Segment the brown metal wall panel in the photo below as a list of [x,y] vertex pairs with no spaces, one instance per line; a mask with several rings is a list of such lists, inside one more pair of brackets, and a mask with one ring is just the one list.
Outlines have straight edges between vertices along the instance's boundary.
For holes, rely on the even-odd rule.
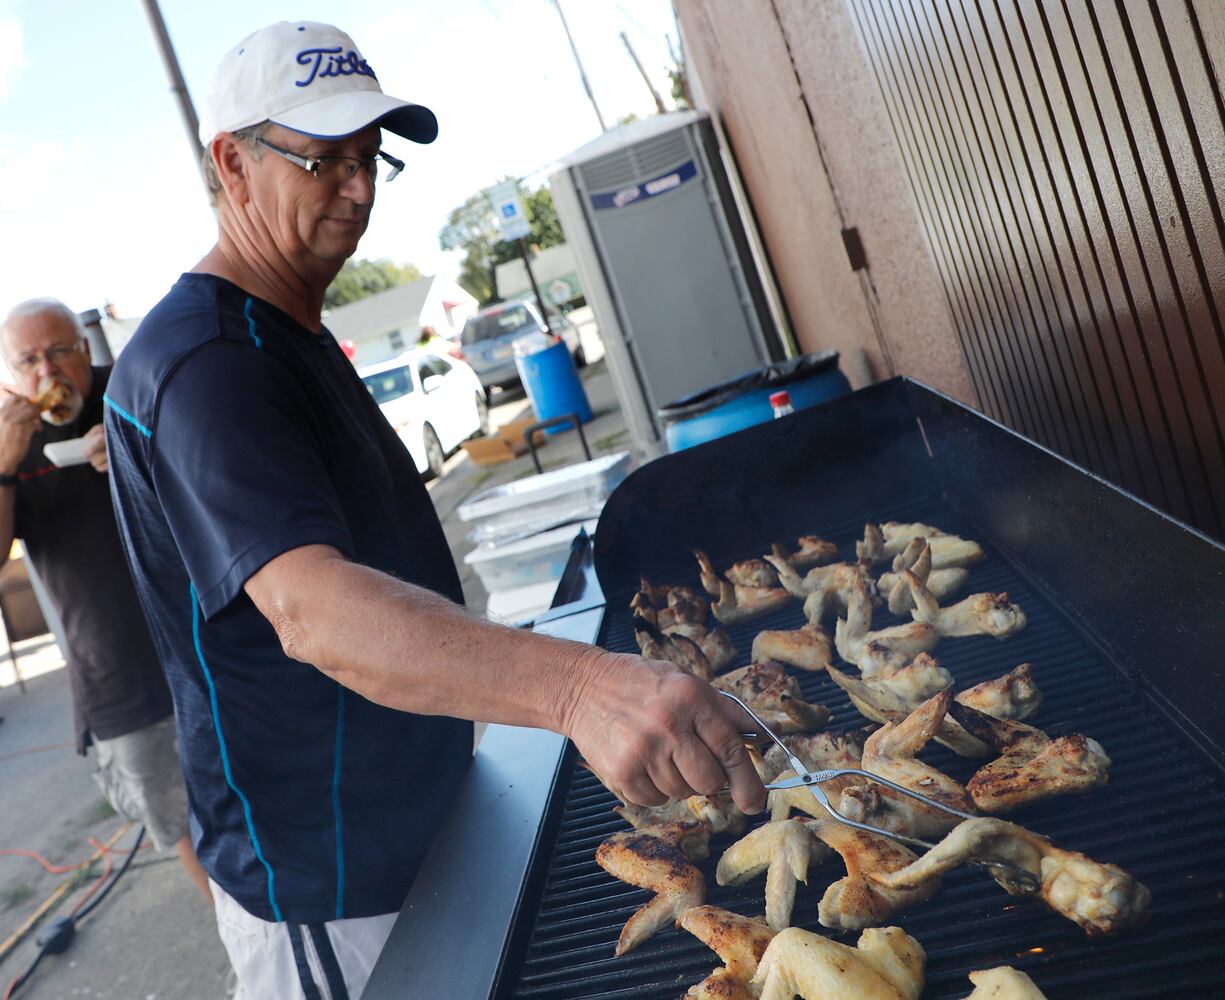
[[1219,81],[1225,58],[1225,3],[1204,0],[846,0],[882,96],[978,397],[990,414],[1218,537],[1225,537],[1225,134],[1225,106]]

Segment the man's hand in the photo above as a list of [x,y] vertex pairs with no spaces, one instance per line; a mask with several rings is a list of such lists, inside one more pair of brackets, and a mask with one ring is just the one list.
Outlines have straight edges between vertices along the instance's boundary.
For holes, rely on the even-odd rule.
[[38,409],[13,386],[0,384],[0,473],[13,475],[28,452],[31,438],[41,425]]
[[605,653],[585,683],[578,688],[567,718],[566,734],[573,738],[584,758],[608,788],[625,801],[644,806],[660,805],[668,799],[711,794],[728,785],[736,805],[745,813],[756,813],[765,805],[765,791],[739,732],[751,731],[757,727],[736,705],[720,697],[708,683],[682,672],[671,664]]
[[109,469],[109,461],[105,438],[105,433],[103,424],[98,424],[89,429],[83,437],[90,442],[87,452],[87,456],[92,467],[99,473],[107,473]]

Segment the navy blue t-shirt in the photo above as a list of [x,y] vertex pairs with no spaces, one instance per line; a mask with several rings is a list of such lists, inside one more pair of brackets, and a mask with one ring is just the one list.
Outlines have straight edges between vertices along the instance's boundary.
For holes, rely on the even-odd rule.
[[[253,915],[304,924],[397,911],[471,755],[472,724],[448,718],[421,716],[380,707],[283,653],[277,634],[242,590],[246,580],[276,555],[307,544],[328,544],[356,561],[462,602],[462,591],[439,521],[411,458],[328,331],[311,332],[276,308],[218,277],[186,273],[146,318],[116,364],[106,395],[106,423],[116,515],[135,583],[172,690],[199,857],[213,879]],[[430,649],[404,650],[405,657],[430,657]]]

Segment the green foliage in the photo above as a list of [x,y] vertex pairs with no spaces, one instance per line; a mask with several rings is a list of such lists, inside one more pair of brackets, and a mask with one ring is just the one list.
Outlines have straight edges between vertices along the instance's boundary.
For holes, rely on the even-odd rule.
[[409,283],[423,277],[422,272],[413,264],[398,265],[386,258],[376,260],[346,260],[342,268],[325,293],[324,308],[330,309],[356,301],[399,285]]
[[[442,250],[463,250],[465,254],[457,283],[474,296],[482,307],[499,299],[496,283],[496,265],[519,257],[518,243],[502,241],[496,218],[486,195],[484,190],[470,197],[460,206],[451,212],[447,224],[438,234]],[[520,190],[531,231],[526,241],[537,250],[564,243],[565,237],[550,193],[546,186],[526,192],[521,185]]]
[[687,90],[687,82],[684,65],[678,65],[673,68],[667,70],[671,85],[671,95],[676,109],[686,109],[690,107]]

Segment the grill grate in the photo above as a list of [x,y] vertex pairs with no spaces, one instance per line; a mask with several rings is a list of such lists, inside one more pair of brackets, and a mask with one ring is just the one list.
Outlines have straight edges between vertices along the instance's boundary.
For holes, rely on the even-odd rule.
[[[1031,662],[1045,701],[1030,722],[1055,735],[1079,731],[1100,741],[1113,761],[1110,783],[1086,794],[1058,798],[1021,810],[1012,818],[1068,849],[1125,867],[1152,890],[1151,922],[1113,938],[1090,940],[1075,925],[1035,902],[1013,900],[980,872],[960,868],[946,875],[941,893],[895,920],[927,950],[925,998],[965,997],[971,989],[966,973],[1006,963],[1029,973],[1052,1000],[1078,998],[1225,997],[1225,784],[1075,623],[938,500],[876,513],[880,519],[922,520],[982,541],[989,558],[971,571],[967,592],[1007,590],[1029,615],[1028,628],[1003,642],[986,637],[944,640],[934,652],[962,688],[998,676],[1021,662]],[[649,895],[607,876],[593,861],[599,842],[627,825],[610,811],[616,800],[585,770],[573,769],[552,851],[516,982],[500,995],[535,1000],[630,997],[675,1000],[719,964],[716,956],[687,932],[666,929],[622,959],[612,956],[620,928]],[[710,859],[700,865],[707,879],[707,901],[750,916],[764,909],[764,877],[740,888],[720,888],[714,878],[715,864],[731,838],[713,838]],[[826,885],[845,874],[837,855],[809,871],[809,885],[798,890],[792,923],[852,944],[859,936],[821,929],[815,911]],[[832,729],[854,729],[866,723],[827,676],[788,669],[798,677],[806,698],[826,704],[835,712]],[[611,595],[600,645],[619,651],[635,651],[627,594]],[[743,665],[757,630],[797,627],[804,622],[799,604],[729,629]],[[964,782],[977,766],[934,744],[923,758]],[[837,542],[843,558],[851,558],[863,522],[827,527],[823,536]],[[658,582],[697,582],[695,569],[651,578]],[[897,622],[883,607],[874,613],[874,628]]]

